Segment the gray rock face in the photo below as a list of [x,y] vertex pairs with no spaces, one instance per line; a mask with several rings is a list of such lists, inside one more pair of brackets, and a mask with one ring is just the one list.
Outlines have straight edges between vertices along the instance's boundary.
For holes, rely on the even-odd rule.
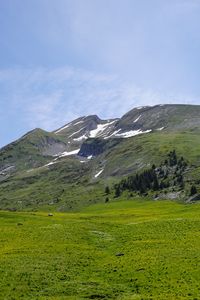
[[194,195],[190,197],[186,200],[186,203],[192,203],[198,201],[200,201],[200,194],[195,194],[197,195]]
[[119,143],[121,141],[118,139],[113,139],[111,140],[107,139],[103,139],[97,138],[95,139],[89,139],[85,141],[82,145],[78,154],[79,155],[85,157],[91,156],[95,156],[99,155],[105,151],[113,147]]
[[47,138],[46,143],[42,145],[42,154],[46,156],[54,156],[65,151],[66,147],[66,144],[64,142],[58,141],[52,138]]
[[155,200],[163,199],[176,200],[181,198],[182,194],[182,192],[180,191],[178,192],[171,192],[164,194],[166,193],[160,194],[158,194],[160,195],[156,197]]
[[94,115],[83,117],[82,117],[75,120],[62,127],[54,132],[57,136],[61,137],[66,141],[68,146],[67,148],[69,151],[74,149],[81,148],[81,146],[88,138],[92,138],[101,137],[103,138],[107,136],[112,132],[113,132],[114,126],[118,119],[108,120],[101,120],[98,116]]
[[147,107],[135,108],[126,114],[117,122],[116,126],[116,130],[121,129],[122,131],[129,130],[136,130],[141,129],[142,131],[149,130],[175,130],[192,129],[197,127],[200,128],[200,106],[192,105],[158,105],[151,107]]

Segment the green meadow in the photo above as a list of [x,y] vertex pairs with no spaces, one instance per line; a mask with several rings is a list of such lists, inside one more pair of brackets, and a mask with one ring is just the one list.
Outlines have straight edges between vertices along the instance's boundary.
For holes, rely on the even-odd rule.
[[154,201],[138,199],[130,201],[119,201],[103,204],[96,204],[75,213],[55,213],[49,217],[47,212],[0,212],[0,299],[10,300],[23,299],[50,299],[120,299],[124,300],[139,299],[200,299],[200,204],[192,204],[188,205],[169,201]]

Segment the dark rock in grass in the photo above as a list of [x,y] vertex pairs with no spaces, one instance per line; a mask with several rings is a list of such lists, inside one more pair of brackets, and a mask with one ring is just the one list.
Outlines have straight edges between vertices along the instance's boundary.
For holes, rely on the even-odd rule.
[[53,214],[51,213],[49,213],[48,216],[53,216]]
[[116,256],[124,256],[124,253],[116,253]]
[[13,212],[18,211],[16,210],[18,209],[14,208],[10,207],[12,208],[7,208],[7,210]]
[[104,299],[108,297],[105,295],[93,294],[95,295],[92,295],[88,298],[91,299]]

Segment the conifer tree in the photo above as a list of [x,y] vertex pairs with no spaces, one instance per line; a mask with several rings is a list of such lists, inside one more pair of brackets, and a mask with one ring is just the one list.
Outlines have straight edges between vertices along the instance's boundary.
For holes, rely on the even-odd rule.
[[192,185],[190,191],[190,195],[192,196],[196,194],[197,192],[196,186],[194,185]]
[[110,194],[110,190],[109,186],[106,186],[105,191],[106,196],[107,195]]
[[115,186],[115,197],[119,197],[121,193],[120,186],[121,185],[117,184]]

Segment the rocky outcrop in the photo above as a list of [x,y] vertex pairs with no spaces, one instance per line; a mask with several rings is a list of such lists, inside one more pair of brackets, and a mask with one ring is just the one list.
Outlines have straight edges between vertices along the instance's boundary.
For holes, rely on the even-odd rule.
[[85,141],[82,145],[78,154],[80,156],[86,157],[91,156],[97,156],[99,155],[110,148],[114,147],[116,145],[120,142],[120,139],[105,140],[103,139],[97,138],[95,139],[89,139]]
[[200,201],[200,194],[196,194],[190,197],[186,200],[186,203],[192,203],[198,201]]

